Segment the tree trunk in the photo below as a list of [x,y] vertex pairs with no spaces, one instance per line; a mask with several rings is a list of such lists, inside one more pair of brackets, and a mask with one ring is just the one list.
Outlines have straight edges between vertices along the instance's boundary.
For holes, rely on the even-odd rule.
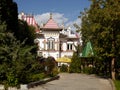
[[113,80],[115,80],[115,58],[113,56],[111,63],[111,75]]

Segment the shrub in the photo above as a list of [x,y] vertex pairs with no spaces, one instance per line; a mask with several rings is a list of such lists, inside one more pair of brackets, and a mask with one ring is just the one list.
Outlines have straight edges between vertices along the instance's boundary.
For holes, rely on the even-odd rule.
[[56,66],[56,62],[54,58],[52,57],[48,57],[45,62],[45,64],[46,74],[50,75],[53,74],[54,69]]
[[30,76],[31,82],[37,81],[45,78],[45,74],[43,73],[37,73],[39,74],[34,74]]
[[16,86],[17,86],[19,82],[18,83],[18,79],[13,72],[10,72],[7,76],[7,84],[6,82],[7,86],[13,86],[11,87]]
[[87,74],[91,74],[94,73],[94,68],[92,67],[85,67],[83,70],[83,72]]
[[60,68],[60,72],[68,72],[68,66],[64,64],[62,64],[62,66]]
[[59,72],[58,73],[58,69],[59,68],[55,67],[50,74],[46,75],[49,77],[52,77],[57,76]]

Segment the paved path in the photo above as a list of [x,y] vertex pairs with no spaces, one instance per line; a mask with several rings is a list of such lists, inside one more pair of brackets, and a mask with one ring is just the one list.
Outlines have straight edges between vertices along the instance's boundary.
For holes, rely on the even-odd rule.
[[62,73],[60,74],[60,78],[59,80],[55,80],[39,86],[29,89],[30,90],[112,90],[111,84],[110,83],[107,79],[97,78],[93,75],[77,74],[72,74]]

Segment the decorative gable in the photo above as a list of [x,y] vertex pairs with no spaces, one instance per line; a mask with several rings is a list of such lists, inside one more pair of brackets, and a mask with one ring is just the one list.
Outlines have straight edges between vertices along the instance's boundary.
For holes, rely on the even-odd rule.
[[46,30],[49,29],[58,30],[62,30],[62,28],[60,28],[56,22],[52,19],[52,14],[50,12],[50,18],[46,24],[44,25],[42,29]]
[[57,24],[53,19],[49,19],[48,21],[43,28],[48,28],[51,29],[49,28],[55,29],[59,29],[59,28]]

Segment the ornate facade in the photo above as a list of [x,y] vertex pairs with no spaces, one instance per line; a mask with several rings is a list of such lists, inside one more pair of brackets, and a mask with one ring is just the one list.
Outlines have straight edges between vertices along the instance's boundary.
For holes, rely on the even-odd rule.
[[72,33],[72,31],[70,27],[66,29],[63,28],[65,27],[59,27],[57,23],[56,23],[52,17],[52,14],[50,14],[50,17],[47,23],[43,26],[39,28],[39,33],[37,29],[35,43],[39,44],[38,45],[38,52],[37,50],[38,56],[41,56],[46,57],[50,56],[54,57],[56,59],[62,57],[70,57],[72,56],[74,51],[76,50],[74,46],[75,45],[77,45],[81,43],[80,37],[74,33]]

